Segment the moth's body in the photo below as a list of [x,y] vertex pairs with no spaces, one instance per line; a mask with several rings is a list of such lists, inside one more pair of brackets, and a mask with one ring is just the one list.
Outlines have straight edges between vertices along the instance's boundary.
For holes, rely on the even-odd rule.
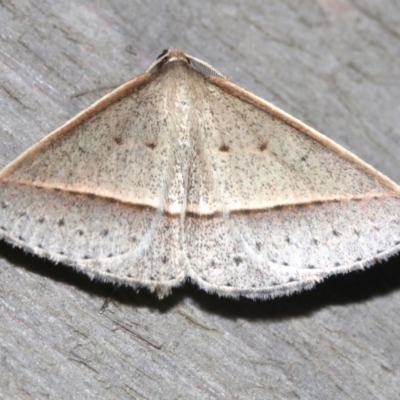
[[330,274],[361,268],[400,250],[400,190],[398,186],[350,153],[284,112],[232,84],[210,66],[179,51],[170,50],[141,75],[102,99],[22,155],[0,173],[0,237],[30,252],[72,265],[93,277],[134,286],[146,286],[162,293],[190,278],[207,290],[226,295],[242,295],[250,297],[272,297],[308,287]]

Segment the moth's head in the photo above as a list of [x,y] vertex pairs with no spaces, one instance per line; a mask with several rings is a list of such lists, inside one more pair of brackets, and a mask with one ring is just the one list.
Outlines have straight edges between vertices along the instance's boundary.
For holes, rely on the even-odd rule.
[[213,67],[205,62],[191,56],[190,56],[179,50],[173,49],[166,49],[158,56],[156,61],[148,68],[146,72],[152,73],[156,73],[160,71],[167,65],[171,65],[173,63],[184,63],[195,70],[199,72],[205,76],[215,76],[220,78],[227,79],[226,77]]

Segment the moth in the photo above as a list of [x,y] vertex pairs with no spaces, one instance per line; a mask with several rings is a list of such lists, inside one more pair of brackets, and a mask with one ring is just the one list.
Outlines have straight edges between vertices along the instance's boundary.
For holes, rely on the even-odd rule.
[[189,279],[206,291],[225,296],[241,296],[266,299],[309,288],[330,275],[361,269],[387,258],[400,251],[400,188],[396,184],[348,151],[287,113],[232,83],[210,65],[173,48],[162,53],[147,71],[107,95],[29,149],[0,172],[0,238],[32,254],[69,265],[93,278],[135,287],[147,287],[162,297]]

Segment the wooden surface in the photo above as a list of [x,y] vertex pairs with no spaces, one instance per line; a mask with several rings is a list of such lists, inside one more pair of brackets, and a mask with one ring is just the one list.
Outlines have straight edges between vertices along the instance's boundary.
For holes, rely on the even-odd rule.
[[[164,399],[341,399],[400,399],[400,257],[365,271],[331,278],[314,289],[295,296],[268,301],[231,300],[209,295],[188,284],[162,302],[145,290],[137,292],[96,283],[66,267],[31,257],[0,243],[0,398]],[[305,0],[194,1],[64,0],[4,0],[0,2],[0,169],[37,141],[103,95],[145,69],[164,48],[177,47],[213,65],[234,82],[273,103],[331,137],[400,184],[400,4],[397,0]],[[102,312],[103,304],[111,294],[111,301]]]

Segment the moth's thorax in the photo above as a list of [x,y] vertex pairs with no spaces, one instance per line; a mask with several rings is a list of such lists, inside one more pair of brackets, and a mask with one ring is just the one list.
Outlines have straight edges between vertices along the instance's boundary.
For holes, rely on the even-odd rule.
[[177,61],[165,67],[163,79],[167,80],[166,89],[166,105],[168,109],[169,119],[169,131],[172,136],[170,143],[170,149],[171,159],[175,160],[168,190],[168,196],[165,205],[165,209],[172,213],[180,214],[185,212],[186,208],[189,171],[191,167],[195,147],[194,128],[197,124],[199,103],[197,98],[198,92],[193,85],[193,80],[204,79],[200,74],[194,71],[183,62]]
[[193,144],[190,138],[193,133],[192,127],[198,119],[198,112],[201,107],[204,96],[208,86],[205,82],[207,79],[204,75],[194,70],[183,61],[180,60],[165,66],[160,76],[161,84],[163,88],[165,97],[165,106],[169,115],[173,118],[171,120],[174,125],[172,131],[178,143],[183,147],[190,146]]

